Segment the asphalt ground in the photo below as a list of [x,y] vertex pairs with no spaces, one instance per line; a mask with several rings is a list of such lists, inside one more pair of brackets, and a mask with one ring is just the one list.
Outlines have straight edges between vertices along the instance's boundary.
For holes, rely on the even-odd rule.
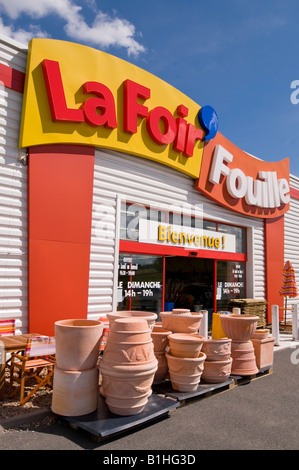
[[[273,372],[242,385],[238,385],[229,390],[200,399],[187,402],[175,410],[167,417],[100,442],[95,442],[89,433],[81,429],[74,429],[62,418],[57,419],[49,410],[43,415],[35,416],[23,423],[0,424],[0,450],[47,450],[51,451],[92,450],[102,451],[96,457],[98,463],[121,464],[132,467],[135,461],[117,460],[124,456],[145,456],[142,460],[142,464],[192,464],[192,456],[197,459],[200,451],[271,450],[299,450],[299,342],[294,342],[291,346],[275,350],[274,357]],[[179,455],[177,461],[172,460],[171,454]]]

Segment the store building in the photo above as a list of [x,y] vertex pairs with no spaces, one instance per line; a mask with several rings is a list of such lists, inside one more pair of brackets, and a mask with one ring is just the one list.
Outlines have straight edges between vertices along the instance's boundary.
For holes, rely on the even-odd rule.
[[0,204],[1,300],[0,318],[17,318],[17,330],[53,334],[54,321],[65,318],[98,318],[113,310],[145,310],[159,312],[172,305],[212,311],[226,310],[231,298],[265,299],[268,303],[267,322],[271,321],[271,305],[283,306],[283,298],[279,295],[284,262],[290,258],[298,276],[299,272],[298,236],[299,222],[299,178],[289,174],[289,159],[273,163],[262,161],[239,149],[218,131],[216,113],[208,106],[202,108],[177,90],[147,72],[108,54],[77,44],[45,39],[33,39],[27,48],[1,35],[0,42],[1,118]]

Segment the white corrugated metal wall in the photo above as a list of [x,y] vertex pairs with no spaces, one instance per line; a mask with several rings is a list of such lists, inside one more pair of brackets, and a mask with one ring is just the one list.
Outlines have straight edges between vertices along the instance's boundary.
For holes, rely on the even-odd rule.
[[[284,236],[285,250],[284,255],[285,261],[290,260],[295,270],[295,275],[298,289],[299,291],[299,199],[291,198],[289,211],[285,214],[285,227]],[[290,177],[290,186],[294,189],[299,190],[299,178],[292,175]],[[287,303],[290,307],[295,303],[299,304],[299,297],[295,298],[288,298]],[[291,321],[291,317],[292,315],[291,311],[287,311],[287,321]]]
[[[18,151],[18,141],[22,101],[22,94],[5,88],[1,83],[0,88],[0,318],[16,318],[16,328],[18,333],[26,333],[28,324],[27,291],[27,168],[19,160],[22,153]],[[13,41],[8,42],[0,37],[0,62],[17,70],[25,72],[27,55],[26,49]]]
[[139,203],[167,210],[174,205],[181,207],[190,205],[203,204],[203,217],[209,219],[248,227],[248,255],[249,259],[247,271],[247,296],[258,298],[265,298],[264,242],[263,220],[240,216],[215,204],[204,197],[193,188],[193,179],[172,169],[146,159],[110,151],[96,150],[95,165],[91,250],[89,299],[88,314],[89,318],[95,319],[116,307],[113,301],[113,287],[116,282],[116,265],[118,261],[118,247],[119,243],[117,223],[119,216],[117,208],[120,200]]

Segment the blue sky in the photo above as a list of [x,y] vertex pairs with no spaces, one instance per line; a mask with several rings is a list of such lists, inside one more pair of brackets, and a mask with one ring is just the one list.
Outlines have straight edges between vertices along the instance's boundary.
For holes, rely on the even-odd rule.
[[[0,0],[0,32],[26,44],[33,37],[45,37],[81,43],[102,50],[129,61],[163,79],[190,97],[201,106],[210,105],[214,107],[219,117],[219,131],[241,149],[266,161],[278,161],[289,156],[291,173],[299,176],[299,0],[163,0],[145,2],[134,0]],[[293,81],[296,88],[290,88]]]

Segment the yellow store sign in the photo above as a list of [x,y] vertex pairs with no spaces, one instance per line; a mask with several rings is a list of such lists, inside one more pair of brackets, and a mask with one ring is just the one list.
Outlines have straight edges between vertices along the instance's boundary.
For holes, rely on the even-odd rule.
[[110,149],[147,158],[176,169],[194,178],[198,178],[202,160],[204,131],[200,125],[198,115],[200,106],[172,86],[151,74],[125,61],[100,51],[79,44],[47,39],[33,39],[29,45],[28,57],[19,146],[24,147],[48,144],[78,144]]

